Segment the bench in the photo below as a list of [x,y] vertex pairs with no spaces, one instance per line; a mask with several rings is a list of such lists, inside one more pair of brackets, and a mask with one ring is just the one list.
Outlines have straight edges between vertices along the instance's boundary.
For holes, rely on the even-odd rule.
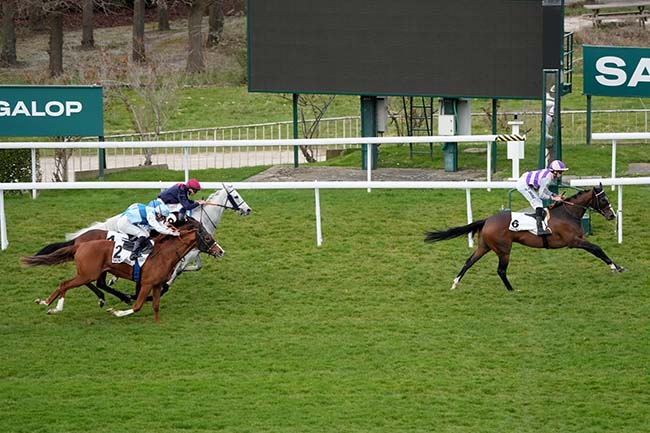
[[585,4],[583,7],[591,11],[589,17],[593,22],[594,26],[598,27],[603,20],[609,19],[613,20],[634,18],[639,20],[640,27],[645,27],[645,23],[650,14],[650,10],[646,10],[646,6],[650,6],[650,0],[646,1],[610,1],[606,3]]

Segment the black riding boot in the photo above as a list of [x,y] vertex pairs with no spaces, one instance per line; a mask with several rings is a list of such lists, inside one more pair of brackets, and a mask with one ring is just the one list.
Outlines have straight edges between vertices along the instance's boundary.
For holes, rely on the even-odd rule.
[[143,236],[139,236],[134,242],[133,250],[130,257],[130,260],[136,260],[139,255],[140,252],[145,249],[149,246],[148,238]]
[[537,221],[537,234],[540,235],[549,235],[553,233],[549,230],[545,230],[543,227],[543,223],[545,216],[545,212],[543,208],[539,207],[536,210],[535,217]]

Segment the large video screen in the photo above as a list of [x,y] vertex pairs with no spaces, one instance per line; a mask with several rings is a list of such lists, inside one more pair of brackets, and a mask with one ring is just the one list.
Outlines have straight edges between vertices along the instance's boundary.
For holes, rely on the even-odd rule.
[[[559,63],[561,35],[552,38],[551,57],[557,52],[559,58],[549,60],[549,50],[544,48],[544,27],[561,31],[561,14],[544,14],[541,0],[248,0],[248,44],[249,90],[256,92],[436,96],[540,99],[542,94],[542,69],[550,63]],[[543,23],[545,19],[557,19],[558,23]]]

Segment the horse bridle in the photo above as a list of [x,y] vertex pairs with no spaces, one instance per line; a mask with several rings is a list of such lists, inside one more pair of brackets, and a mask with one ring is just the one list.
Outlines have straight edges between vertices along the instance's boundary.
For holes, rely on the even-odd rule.
[[[231,205],[233,210],[235,211],[239,211],[240,207],[238,203],[236,202],[232,196],[230,191],[226,188],[224,188],[227,194],[227,200]],[[207,218],[212,225],[213,230],[213,232],[217,225],[211,217],[210,217],[209,213],[204,211],[204,206],[206,205],[201,205],[200,209],[201,211]],[[224,205],[217,205],[224,208],[228,208],[228,206]]]
[[202,252],[209,253],[212,247],[217,243],[215,239],[212,239],[212,242],[207,242],[204,238],[205,234],[209,234],[207,230],[200,223],[198,229],[196,232],[196,236],[197,248]]
[[[581,205],[571,202],[571,206],[574,206],[582,208],[586,210],[592,210],[597,212],[604,216],[605,214],[603,209],[600,204],[600,196],[606,193],[602,190],[593,195],[591,200],[589,206],[585,206]],[[614,214],[612,205],[608,200],[609,208]],[[583,192],[587,192],[586,190],[582,190]],[[562,202],[565,204],[568,202]]]

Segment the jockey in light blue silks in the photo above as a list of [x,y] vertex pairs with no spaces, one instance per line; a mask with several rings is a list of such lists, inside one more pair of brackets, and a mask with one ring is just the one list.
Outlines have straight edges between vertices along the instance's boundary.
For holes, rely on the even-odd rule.
[[537,229],[538,235],[548,235],[552,232],[543,229],[542,221],[544,220],[545,214],[542,200],[547,199],[551,199],[555,201],[562,201],[563,197],[551,192],[548,187],[552,181],[561,176],[564,171],[568,170],[567,166],[560,160],[554,160],[549,164],[548,168],[533,171],[525,172],[519,179],[516,186],[517,190],[525,197],[535,211],[535,217],[537,221]]
[[117,228],[120,232],[135,236],[137,237],[130,259],[135,260],[138,256],[139,252],[151,249],[151,245],[148,241],[151,230],[155,230],[160,233],[175,236],[179,235],[178,230],[172,227],[169,227],[158,221],[170,215],[169,209],[165,204],[158,200],[153,200],[147,205],[136,203],[129,206],[121,215],[117,222]]

